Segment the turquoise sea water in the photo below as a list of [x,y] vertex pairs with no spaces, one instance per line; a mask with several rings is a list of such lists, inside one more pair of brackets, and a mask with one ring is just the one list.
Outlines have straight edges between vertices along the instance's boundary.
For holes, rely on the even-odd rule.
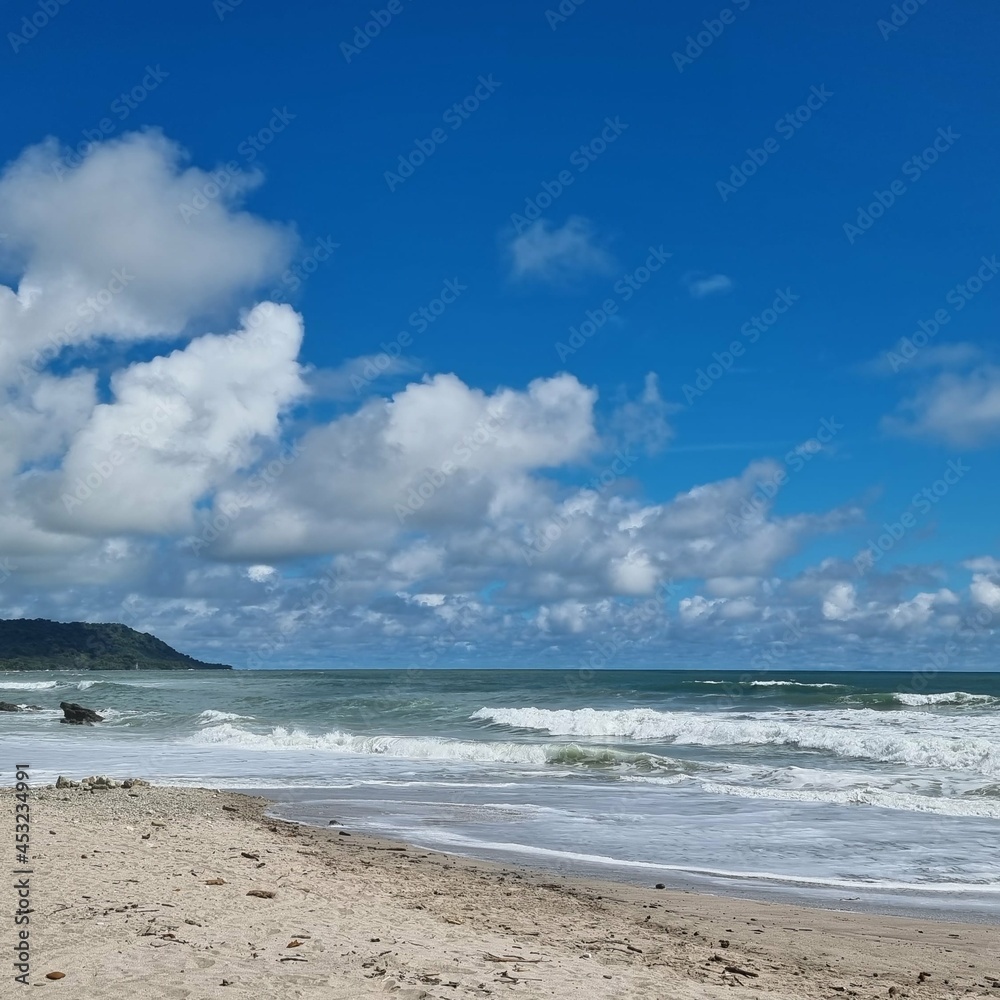
[[[0,714],[0,737],[5,761],[30,760],[36,783],[84,773],[135,774],[160,782],[267,790],[279,815],[324,825],[334,817],[350,826],[468,855],[506,858],[560,871],[711,888],[715,891],[792,895],[844,905],[879,905],[987,914],[1000,908],[1000,674],[804,673],[755,675],[661,671],[474,671],[319,671],[0,673],[0,700],[40,705],[43,712]],[[57,724],[60,700],[76,701],[107,714],[106,724],[84,728]]]

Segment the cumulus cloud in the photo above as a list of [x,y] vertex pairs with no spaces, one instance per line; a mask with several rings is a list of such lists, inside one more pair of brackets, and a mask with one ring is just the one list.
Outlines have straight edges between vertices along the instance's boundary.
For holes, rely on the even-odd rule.
[[966,561],[962,564],[964,568],[974,571],[1000,575],[1000,559],[990,556],[981,556]]
[[588,219],[572,215],[562,227],[556,228],[548,220],[538,220],[512,240],[508,247],[512,277],[516,279],[531,279],[551,283],[558,283],[593,274],[612,274],[615,267],[615,260],[611,253],[601,245],[593,225]]
[[[959,598],[930,573],[870,572],[859,580],[850,563],[829,559],[784,581],[788,561],[821,536],[845,532],[864,520],[858,505],[780,514],[759,487],[785,467],[767,458],[668,493],[644,493],[638,463],[672,439],[671,409],[650,372],[638,396],[600,403],[595,388],[566,373],[486,390],[447,372],[415,378],[416,361],[385,363],[379,354],[316,372],[300,361],[305,321],[288,306],[262,302],[236,318],[232,310],[281,271],[294,238],[287,229],[243,213],[239,199],[260,178],[238,175],[209,198],[211,173],[188,164],[181,149],[154,131],[95,146],[78,166],[67,167],[50,141],[25,152],[0,176],[0,222],[6,266],[19,280],[0,290],[0,385],[7,411],[0,428],[0,609],[7,615],[122,620],[218,661],[278,665],[360,648],[419,665],[447,656],[548,657],[606,666],[639,654],[661,664],[676,649],[751,648],[774,642],[822,642],[822,649],[863,636],[882,652],[898,648],[900,633],[924,637],[954,624],[965,608],[995,607],[1000,589],[990,556],[967,562],[974,579]],[[510,246],[515,275],[553,281],[610,270],[614,263],[585,219],[572,218],[560,229],[539,222]],[[987,392],[972,392],[966,432],[980,439],[990,422]],[[105,376],[104,338],[146,353]],[[304,409],[316,395],[345,401],[334,418]],[[929,401],[920,418],[939,429],[946,423]],[[382,375],[411,381],[382,396]],[[794,454],[810,458],[820,446],[809,441]],[[659,459],[672,482],[669,452]]]
[[[355,550],[387,543],[396,534],[450,525],[455,528],[503,519],[506,513],[532,502],[540,488],[528,474],[584,459],[598,445],[594,424],[595,392],[568,375],[534,381],[524,390],[502,388],[491,394],[469,387],[454,375],[437,375],[409,385],[388,399],[369,399],[356,411],[308,432],[300,442],[301,454],[269,491],[260,494],[218,546],[229,556],[267,553],[270,559],[325,550]],[[225,491],[217,498],[220,509],[232,500]]]
[[[278,436],[280,415],[305,393],[297,357],[302,337],[301,319],[289,306],[264,303],[248,313],[239,331],[226,335],[205,335],[167,356],[135,364],[114,374],[111,381],[112,401],[95,406],[87,422],[73,438],[58,473],[41,479],[34,496],[42,522],[63,531],[99,534],[177,532],[191,527],[195,504],[237,470],[251,465],[256,456],[253,445]],[[51,495],[47,506],[42,503],[46,486]]]
[[[104,403],[96,371],[87,368],[88,352],[98,339],[132,342],[165,335],[184,336],[196,320],[227,311],[257,284],[278,276],[295,242],[291,231],[238,210],[240,198],[260,178],[238,174],[219,190],[210,172],[186,164],[185,151],[154,130],[91,146],[81,161],[70,160],[53,139],[27,149],[0,173],[0,263],[16,282],[0,286],[0,392],[8,414],[0,426],[0,550],[16,559],[19,579],[40,581],[121,579],[142,569],[144,552],[116,536],[135,527],[157,528],[151,510],[164,510],[163,497],[148,492],[167,480],[166,493],[189,490],[203,481],[185,462],[194,453],[178,439],[160,449],[167,464],[148,480],[149,456],[166,425],[158,423],[131,456],[129,467],[115,468],[117,483],[79,519],[67,518],[58,498],[63,480],[75,473],[105,483],[108,455],[123,434],[139,433],[158,402],[204,409],[190,418],[211,435],[238,418],[214,410],[205,386],[212,381],[241,393],[238,359],[208,357],[207,342],[177,358],[159,359],[112,375],[112,403]],[[184,215],[183,205],[208,192],[198,211]],[[222,361],[230,365],[230,377],[220,375]]]
[[976,573],[970,585],[970,595],[973,602],[984,607],[993,612],[1000,611],[1000,584],[996,579],[981,573]]
[[893,434],[937,441],[956,447],[975,447],[987,445],[1000,439],[1000,365],[984,364],[967,373],[943,372],[900,404],[896,412],[883,420],[883,428]]
[[[0,379],[18,361],[38,367],[67,345],[84,344],[99,335],[128,340],[181,332],[192,319],[217,312],[283,269],[295,241],[290,231],[237,210],[241,197],[260,180],[255,174],[238,175],[218,189],[210,172],[184,165],[185,151],[156,131],[149,131],[94,145],[77,166],[66,166],[55,139],[27,149],[0,175],[0,230],[8,235],[0,246],[6,267],[21,274],[17,288],[0,286]],[[218,191],[217,197],[205,199],[203,208],[185,216],[182,207],[203,191]]]

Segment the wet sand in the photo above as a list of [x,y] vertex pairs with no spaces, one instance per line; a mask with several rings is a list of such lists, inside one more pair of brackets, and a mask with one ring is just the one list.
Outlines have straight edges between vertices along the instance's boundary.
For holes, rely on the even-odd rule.
[[[690,1000],[731,996],[732,989],[797,1000],[837,997],[957,998],[1000,995],[1000,928],[990,926],[845,912],[577,879],[559,879],[511,866],[467,860],[364,836],[342,827],[321,830],[268,819],[266,800],[228,792],[182,788],[57,789],[50,787],[31,792],[31,983],[75,1000],[133,996],[140,998],[245,998],[487,997]],[[0,810],[13,830],[13,793],[0,789]],[[0,938],[11,955],[15,929],[10,916]],[[13,913],[14,889],[2,908]]]

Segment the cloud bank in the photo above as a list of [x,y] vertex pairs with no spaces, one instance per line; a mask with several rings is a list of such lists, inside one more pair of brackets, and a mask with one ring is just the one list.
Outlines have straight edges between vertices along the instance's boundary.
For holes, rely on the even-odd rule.
[[[642,490],[644,462],[670,463],[673,411],[650,372],[638,397],[605,405],[595,388],[557,370],[515,386],[474,386],[450,371],[421,375],[408,364],[395,368],[396,389],[384,395],[373,382],[331,418],[309,411],[317,391],[344,398],[343,381],[365,359],[345,359],[343,369],[317,374],[301,358],[307,322],[292,306],[255,298],[281,274],[297,244],[293,229],[245,213],[240,200],[261,178],[250,174],[225,184],[158,132],[149,131],[93,146],[79,164],[68,168],[54,140],[28,149],[0,175],[1,262],[11,283],[0,285],[0,383],[5,409],[0,440],[0,603],[4,615],[126,621],[208,657],[244,665],[330,663],[741,666],[738,662],[860,665],[860,656],[899,656],[935,637],[962,637],[963,649],[980,649],[985,631],[962,633],[967,616],[1000,614],[1000,569],[984,556],[965,565],[966,585],[957,591],[942,585],[938,566],[884,572],[843,555],[810,566],[805,554],[824,544],[857,550],[867,529],[864,507],[850,499],[825,511],[787,511],[779,496],[790,467],[764,455],[720,479],[685,485],[655,498]],[[901,404],[898,431],[958,443],[984,443],[998,431],[997,371],[985,363],[968,373],[941,373]],[[509,246],[513,277],[552,283],[613,270],[614,260],[585,219],[573,217],[561,229],[537,222]],[[691,285],[695,297],[727,290],[722,275]],[[143,360],[108,362],[126,355],[115,346],[144,352]]]

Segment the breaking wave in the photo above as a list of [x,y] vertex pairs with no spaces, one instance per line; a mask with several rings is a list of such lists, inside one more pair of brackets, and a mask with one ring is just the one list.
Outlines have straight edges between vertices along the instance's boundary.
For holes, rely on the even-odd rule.
[[210,709],[201,712],[198,718],[200,723],[205,724],[243,720],[253,718],[241,714]]
[[842,688],[847,686],[833,683],[811,683],[794,681],[774,680],[758,680],[742,681],[737,678],[732,681],[712,680],[699,680],[694,683],[709,685],[724,685],[732,688],[747,687],[780,687],[814,689]]
[[554,764],[601,768],[628,766],[640,770],[683,773],[701,769],[700,765],[648,753],[623,751],[610,748],[585,746],[574,743],[549,745],[494,741],[471,741],[428,737],[363,736],[337,731],[317,735],[278,726],[266,733],[258,733],[224,722],[206,728],[189,738],[189,742],[239,747],[256,750],[327,751],[367,755],[380,755],[403,758],[546,765]]
[[960,691],[929,694],[896,693],[892,697],[899,704],[910,707],[915,707],[931,705],[977,705],[996,704],[1000,699],[993,696],[982,694],[972,694]]
[[472,718],[514,728],[542,731],[556,736],[621,738],[706,746],[787,746],[831,753],[841,757],[975,772],[991,776],[1000,775],[1000,746],[995,738],[948,726],[946,730],[917,732],[925,716],[907,712],[887,713],[863,709],[828,712],[769,713],[741,717],[689,712],[662,712],[649,709],[610,710],[550,710],[534,708],[484,708],[472,714]]

